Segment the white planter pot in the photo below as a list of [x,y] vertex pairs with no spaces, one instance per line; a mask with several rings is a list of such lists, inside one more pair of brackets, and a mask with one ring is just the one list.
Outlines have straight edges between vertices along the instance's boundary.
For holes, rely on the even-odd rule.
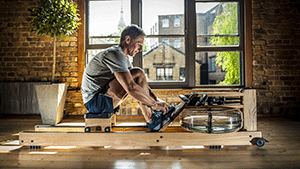
[[55,125],[57,124],[62,120],[63,116],[64,109],[67,91],[67,84],[61,83],[58,84],[38,85],[35,86],[37,96],[39,111],[41,115],[42,119],[42,123],[46,125]]

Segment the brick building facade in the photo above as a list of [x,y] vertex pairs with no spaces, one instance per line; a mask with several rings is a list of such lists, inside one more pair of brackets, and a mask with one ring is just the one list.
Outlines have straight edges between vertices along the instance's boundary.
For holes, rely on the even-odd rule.
[[[257,88],[258,96],[258,113],[280,113],[299,116],[300,106],[300,80],[299,76],[300,68],[300,25],[298,18],[300,11],[300,4],[298,1],[286,0],[252,0],[253,56],[253,87]],[[51,75],[52,52],[53,46],[53,39],[47,36],[38,37],[29,31],[28,23],[29,12],[27,9],[37,5],[37,0],[0,0],[0,32],[1,45],[0,52],[0,83],[13,82],[27,82],[50,81]],[[65,109],[65,113],[69,115],[82,115],[86,111],[82,102],[81,96],[78,84],[78,35],[75,33],[63,42],[60,38],[57,44],[57,81],[69,84]],[[189,90],[157,90],[157,95],[171,104],[178,102],[177,95],[189,92]],[[122,104],[122,109],[118,114],[140,114],[136,102],[131,102],[133,98],[129,98],[126,102]]]

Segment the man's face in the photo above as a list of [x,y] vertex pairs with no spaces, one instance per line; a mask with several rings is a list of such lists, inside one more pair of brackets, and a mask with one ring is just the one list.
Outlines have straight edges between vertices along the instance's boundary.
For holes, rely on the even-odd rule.
[[137,53],[142,52],[143,48],[144,38],[146,36],[142,35],[139,35],[137,38],[132,40],[131,37],[129,42],[128,44],[127,51],[128,49],[128,54],[133,57],[137,54]]

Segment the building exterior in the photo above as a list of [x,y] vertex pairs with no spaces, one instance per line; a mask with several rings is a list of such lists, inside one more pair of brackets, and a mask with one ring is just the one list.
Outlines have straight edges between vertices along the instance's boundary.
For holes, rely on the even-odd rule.
[[185,65],[185,54],[181,51],[166,43],[163,42],[143,55],[143,68],[145,72],[145,73],[148,77],[149,81],[155,80],[156,81],[164,80],[165,81],[184,81],[185,75],[184,77]]
[[[168,75],[173,77],[173,81],[181,80],[181,81],[185,79],[185,58],[181,58],[185,56],[185,44],[184,31],[185,24],[184,23],[184,14],[175,14],[173,15],[158,15],[158,25],[156,22],[153,26],[150,31],[152,35],[163,35],[158,38],[150,38],[150,50],[144,54],[144,60],[143,64],[145,72],[148,73],[150,81],[154,80],[163,80],[157,75],[161,73],[156,71],[159,69],[150,68],[150,64],[156,65],[156,68],[159,65],[165,65],[164,68],[168,68],[168,70],[164,69],[165,70],[164,74],[173,73],[173,75]],[[195,55],[195,65],[196,85],[209,84],[217,84],[224,79],[226,73],[221,67],[216,65],[217,52],[197,52]],[[209,37],[199,37],[199,35],[210,35],[213,31],[213,23],[216,16],[220,15],[222,11],[222,5],[217,5],[212,8],[204,13],[196,13],[197,31],[197,44],[203,46],[209,46]],[[180,64],[174,64],[166,62],[169,59],[158,55],[162,54],[161,50],[162,46],[166,46],[171,54],[164,54],[174,57],[174,60],[181,60]],[[151,61],[148,57],[151,56],[156,58]],[[180,71],[180,75],[178,75],[178,70],[182,70]],[[172,79],[165,78],[164,80],[170,80]],[[159,57],[162,60],[158,60]],[[180,77],[179,79],[174,77]]]

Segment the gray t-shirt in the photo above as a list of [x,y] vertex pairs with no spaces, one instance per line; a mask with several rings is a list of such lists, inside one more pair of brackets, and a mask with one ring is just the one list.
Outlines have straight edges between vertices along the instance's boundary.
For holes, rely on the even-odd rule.
[[102,51],[93,57],[89,62],[85,69],[82,80],[81,92],[83,97],[83,102],[86,103],[90,100],[98,93],[103,89],[105,85],[115,78],[114,73],[115,72],[130,72],[129,68],[133,67],[128,57],[124,55],[120,46],[116,45],[106,49],[106,50]]

